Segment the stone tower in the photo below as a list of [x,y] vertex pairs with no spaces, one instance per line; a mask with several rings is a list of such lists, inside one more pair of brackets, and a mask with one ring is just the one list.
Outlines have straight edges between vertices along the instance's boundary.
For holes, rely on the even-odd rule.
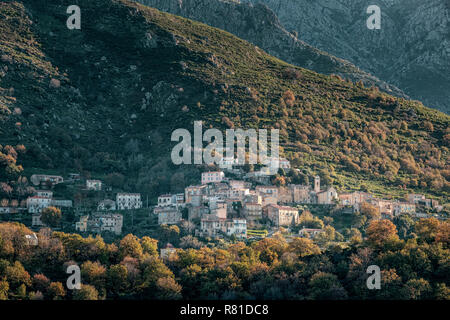
[[316,193],[320,192],[320,178],[319,176],[315,176],[314,181],[314,190]]

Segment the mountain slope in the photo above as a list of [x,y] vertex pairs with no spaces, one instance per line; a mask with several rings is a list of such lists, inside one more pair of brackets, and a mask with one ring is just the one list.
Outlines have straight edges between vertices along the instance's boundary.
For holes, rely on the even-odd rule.
[[[296,30],[302,40],[320,49],[347,60],[385,81],[397,86],[412,98],[422,101],[426,105],[450,113],[450,2],[446,0],[421,1],[417,0],[382,0],[378,1],[328,0],[319,1],[301,0],[244,0],[240,2],[261,3],[265,4],[275,12],[283,25],[289,30]],[[374,4],[379,5],[382,13],[381,30],[369,30],[366,26],[366,20],[369,16],[366,12],[367,7]]]
[[138,2],[176,15],[202,22],[229,32],[256,45],[272,55],[292,64],[325,74],[336,74],[356,82],[362,80],[366,86],[377,86],[385,92],[401,97],[408,98],[400,89],[387,83],[360,69],[348,61],[337,58],[325,52],[319,50],[298,39],[296,35],[290,33],[282,26],[274,12],[264,5],[258,4],[253,5],[229,0],[185,0],[181,2],[177,0],[139,0]]
[[364,188],[374,192],[398,196],[408,188],[441,198],[448,198],[449,182],[448,149],[450,140],[449,117],[418,103],[392,97],[333,76],[327,76],[290,65],[267,54],[253,45],[221,30],[124,0],[78,1],[82,11],[82,30],[67,30],[66,25],[68,1],[50,0],[44,4],[30,0],[20,2],[0,1],[0,71],[0,105],[1,111],[0,144],[24,144],[29,150],[23,162],[29,173],[38,171],[63,172],[76,169],[98,176],[114,173],[123,174],[126,178],[122,189],[135,190],[151,195],[168,191],[176,191],[197,178],[198,169],[191,166],[177,167],[170,162],[171,134],[176,127],[192,130],[193,120],[204,120],[204,127],[279,128],[285,155],[292,161],[293,166],[309,174],[324,172],[340,190]]

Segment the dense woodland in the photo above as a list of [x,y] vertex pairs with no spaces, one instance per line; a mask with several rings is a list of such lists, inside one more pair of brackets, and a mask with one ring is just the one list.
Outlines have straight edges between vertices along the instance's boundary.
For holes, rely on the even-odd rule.
[[[239,242],[223,246],[180,249],[165,262],[159,258],[157,241],[148,237],[137,238],[131,234],[114,243],[106,244],[100,236],[83,238],[79,235],[43,230],[38,234],[39,242],[37,246],[27,245],[24,235],[32,232],[18,223],[0,223],[0,299],[226,299],[446,299],[450,299],[450,292],[448,274],[450,270],[449,244],[450,224],[431,218],[419,220],[412,229],[414,234],[400,240],[395,225],[387,220],[373,220],[367,230],[365,240],[355,238],[349,247],[333,246],[324,251],[310,239],[296,237],[288,244],[283,237],[267,238],[247,245]],[[81,267],[81,290],[70,290],[66,289],[66,267],[74,263]],[[368,265],[378,265],[382,272],[380,290],[368,290],[366,284]]]

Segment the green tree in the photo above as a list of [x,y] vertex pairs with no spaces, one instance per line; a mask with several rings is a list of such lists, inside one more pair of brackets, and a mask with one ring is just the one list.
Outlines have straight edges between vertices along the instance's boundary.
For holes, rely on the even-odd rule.
[[321,252],[320,248],[315,244],[314,244],[312,240],[304,238],[294,238],[290,244],[289,242],[289,251],[290,251],[296,254],[300,257],[304,257],[310,255],[320,254]]
[[156,285],[157,291],[156,296],[158,299],[165,300],[176,300],[181,299],[182,295],[181,294],[181,286],[177,283],[173,277],[162,277],[157,280]]
[[99,292],[103,292],[105,290],[106,280],[106,268],[98,262],[85,261],[81,266],[81,274],[83,281],[94,286]]
[[14,265],[6,267],[6,278],[8,281],[11,288],[11,289],[15,289],[19,287],[19,286],[23,284],[26,286],[30,286],[31,284],[31,278],[28,272],[26,271],[21,262],[15,260]]
[[62,300],[66,294],[65,290],[61,282],[51,282],[48,288],[48,295],[51,299],[56,300]]
[[53,207],[47,207],[42,210],[42,212],[41,221],[46,225],[51,226],[49,227],[54,227],[58,226],[61,220],[62,216],[61,211],[59,208]]
[[9,284],[8,282],[4,280],[0,280],[0,300],[7,300],[8,298]]
[[107,281],[106,283],[108,291],[117,296],[125,292],[127,288],[127,282],[128,272],[127,268],[123,265],[112,265],[107,271]]
[[98,300],[99,296],[97,291],[94,286],[89,285],[85,284],[82,284],[80,289],[78,290],[74,290],[73,296],[73,300]]
[[147,236],[143,236],[141,240],[141,245],[143,249],[143,252],[157,257],[158,253],[157,247],[158,241]]
[[329,273],[322,272],[318,272],[312,276],[309,282],[310,291],[310,295],[312,299],[317,300],[333,300],[344,299],[347,297],[347,293],[340,283],[336,275]]
[[122,259],[127,256],[133,257],[138,259],[142,257],[143,251],[143,249],[139,240],[137,237],[131,234],[128,234],[120,241],[119,248],[120,255],[121,259]]

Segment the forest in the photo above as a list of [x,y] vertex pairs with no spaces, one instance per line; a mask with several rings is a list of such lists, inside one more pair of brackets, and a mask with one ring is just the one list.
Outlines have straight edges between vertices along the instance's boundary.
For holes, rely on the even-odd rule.
[[[8,222],[0,223],[0,299],[24,299],[39,300],[46,299],[90,300],[113,299],[244,299],[295,300],[378,299],[386,300],[450,299],[448,275],[450,268],[449,245],[450,223],[427,217],[416,222],[406,237],[399,237],[396,225],[388,220],[373,220],[368,227],[364,239],[355,237],[348,246],[335,245],[323,250],[309,238],[294,238],[289,243],[281,236],[276,236],[251,243],[237,242],[221,245],[179,249],[164,260],[160,259],[158,241],[146,236],[139,238],[130,234],[112,243],[106,243],[100,236],[84,238],[77,234],[70,234],[43,229],[38,233],[38,243],[30,243],[24,236],[33,232],[21,224]],[[381,269],[381,290],[369,290],[367,286],[367,267],[375,264]],[[81,270],[81,289],[67,290],[66,283],[69,276],[66,271],[69,265],[78,265]]]

